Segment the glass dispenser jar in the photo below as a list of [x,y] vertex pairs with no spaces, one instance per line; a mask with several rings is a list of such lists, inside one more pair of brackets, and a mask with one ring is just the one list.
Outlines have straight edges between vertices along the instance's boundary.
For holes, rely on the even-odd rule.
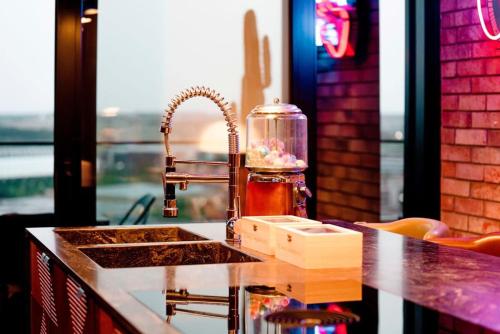
[[273,104],[256,106],[247,117],[247,142],[245,167],[249,170],[245,196],[244,215],[251,216],[282,215],[292,215],[307,217],[306,206],[306,198],[311,196],[311,192],[307,189],[303,172],[308,167],[307,156],[307,118],[298,107],[294,105],[281,103],[276,99]]
[[289,104],[279,103],[279,99],[275,99],[274,104],[268,105],[262,105],[255,107],[247,117],[247,134],[246,161],[245,165],[250,171],[263,172],[301,172],[307,168],[307,118],[297,106]]

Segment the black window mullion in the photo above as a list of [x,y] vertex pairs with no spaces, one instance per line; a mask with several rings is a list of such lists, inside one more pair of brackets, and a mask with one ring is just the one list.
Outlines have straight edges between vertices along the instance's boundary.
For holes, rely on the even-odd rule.
[[405,217],[419,216],[439,219],[440,215],[440,74],[440,58],[439,1],[429,0],[422,1],[406,0],[407,16],[406,39],[406,100],[405,123],[405,149],[404,196],[403,213]]
[[81,225],[91,225],[95,224],[95,89],[95,58],[96,28],[91,26],[96,24],[95,20],[83,28],[81,21],[82,2],[71,0],[56,0],[55,84],[54,123],[54,193],[56,222],[58,226]]

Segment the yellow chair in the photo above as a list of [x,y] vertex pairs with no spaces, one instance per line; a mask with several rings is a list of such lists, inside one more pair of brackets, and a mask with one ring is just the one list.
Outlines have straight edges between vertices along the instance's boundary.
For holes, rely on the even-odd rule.
[[442,245],[470,250],[482,253],[496,256],[500,256],[500,232],[496,232],[477,237],[451,238],[434,238],[427,240],[435,243]]
[[356,222],[356,224],[372,228],[391,232],[414,238],[426,240],[434,238],[447,236],[449,231],[448,226],[442,222],[434,219],[413,217],[415,218],[407,218],[388,223],[376,223]]

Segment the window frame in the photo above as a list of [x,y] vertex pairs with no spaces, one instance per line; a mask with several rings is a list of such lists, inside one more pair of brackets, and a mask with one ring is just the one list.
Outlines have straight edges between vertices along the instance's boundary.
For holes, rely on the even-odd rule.
[[298,105],[308,119],[308,168],[305,172],[307,186],[313,195],[307,202],[307,208],[308,216],[312,218],[316,218],[316,206],[317,198],[316,194],[317,158],[317,132],[316,101],[317,79],[317,48],[315,42],[316,8],[315,0],[294,0],[289,2],[289,28],[290,36],[289,40],[290,76],[290,103]]

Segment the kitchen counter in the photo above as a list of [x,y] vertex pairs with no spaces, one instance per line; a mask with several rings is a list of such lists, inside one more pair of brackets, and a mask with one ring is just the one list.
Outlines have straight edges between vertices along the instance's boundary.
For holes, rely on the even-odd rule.
[[[403,328],[420,321],[436,330],[447,332],[459,332],[476,326],[500,333],[500,258],[447,247],[343,222],[330,221],[330,223],[360,231],[364,234],[363,268],[346,269],[305,270],[249,249],[237,247],[243,254],[233,256],[250,256],[262,262],[202,264],[203,260],[193,259],[193,265],[142,267],[131,267],[138,265],[129,254],[120,255],[118,248],[127,246],[127,240],[112,240],[121,244],[99,246],[110,248],[108,253],[120,261],[122,268],[109,268],[113,261],[98,259],[99,265],[88,257],[87,241],[67,240],[50,228],[28,228],[28,234],[33,243],[50,256],[97,300],[126,331],[141,333],[170,333],[202,331],[206,333],[226,332],[232,321],[239,324],[240,332],[266,333],[265,328],[274,324],[266,324],[262,317],[278,309],[313,309],[344,310],[356,315],[353,323],[341,326],[351,326],[355,332],[401,333]],[[178,226],[199,236],[224,243],[225,223],[208,223],[204,224],[180,224],[160,226]],[[187,295],[200,297],[197,304],[178,301]],[[155,240],[140,245],[155,245],[161,248],[165,243]],[[156,261],[164,261],[160,252],[150,255]],[[208,296],[215,296],[221,303],[212,303]],[[122,227],[132,233],[137,227]],[[109,227],[96,227],[87,230],[104,229]],[[172,306],[175,314],[167,317],[168,312],[172,313]],[[146,226],[153,231],[156,227]]]

